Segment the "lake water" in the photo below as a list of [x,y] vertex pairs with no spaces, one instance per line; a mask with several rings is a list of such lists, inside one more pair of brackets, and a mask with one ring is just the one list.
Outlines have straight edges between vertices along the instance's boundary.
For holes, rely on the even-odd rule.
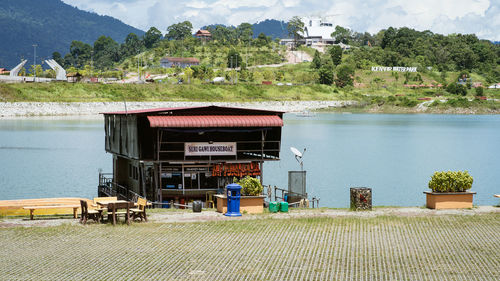
[[[307,188],[310,196],[320,197],[320,206],[337,207],[349,207],[349,187],[370,187],[373,191],[373,204],[380,206],[422,206],[425,202],[423,191],[427,190],[427,184],[434,171],[449,170],[468,170],[474,178],[472,190],[478,192],[473,202],[477,205],[498,205],[498,199],[491,196],[495,193],[500,193],[500,151],[500,115],[407,115],[322,113],[309,118],[286,114],[283,131],[281,161],[264,164],[264,183],[287,188],[288,171],[301,169],[288,147],[307,148],[304,158],[304,168],[307,172]],[[98,168],[110,173],[112,167],[111,156],[104,151],[104,132],[102,120],[95,120],[19,119],[15,120],[0,120],[0,200],[9,199],[71,196],[92,198],[97,194]]]

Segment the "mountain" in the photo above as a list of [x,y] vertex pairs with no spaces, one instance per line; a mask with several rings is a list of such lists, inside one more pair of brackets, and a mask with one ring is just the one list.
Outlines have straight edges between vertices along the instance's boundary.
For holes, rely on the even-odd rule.
[[69,47],[72,41],[76,40],[91,44],[101,35],[109,36],[118,42],[123,42],[126,36],[131,32],[141,36],[144,32],[109,16],[102,16],[81,10],[66,4],[59,0],[1,0],[0,11],[0,67],[10,69],[19,63],[22,58],[28,59],[27,66],[33,63],[34,48],[32,44],[37,44],[36,50],[37,64],[43,59],[51,58],[53,52],[58,51],[63,55],[69,51]]
[[271,36],[273,39],[278,38],[288,38],[287,23],[283,21],[280,21],[272,19],[266,19],[266,20],[256,23],[252,25],[255,38],[258,34],[263,33],[268,36]]

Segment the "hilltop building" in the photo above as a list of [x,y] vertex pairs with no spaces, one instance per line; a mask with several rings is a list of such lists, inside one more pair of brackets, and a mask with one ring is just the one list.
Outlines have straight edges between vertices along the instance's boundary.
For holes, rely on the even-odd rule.
[[160,63],[161,67],[165,68],[178,67],[182,68],[189,67],[195,65],[199,65],[200,63],[199,59],[191,57],[181,58],[183,57],[165,57],[160,60]]
[[304,31],[302,35],[305,41],[305,44],[308,46],[319,43],[331,45],[334,44],[334,38],[330,35],[336,30],[332,23],[327,22],[320,18],[313,18],[303,17],[301,19],[304,24]]
[[211,40],[212,36],[211,33],[207,30],[206,30],[201,29],[196,32],[195,37],[203,41],[204,42],[210,40]]
[[[335,30],[335,26],[331,23],[319,18],[302,17],[301,19],[304,24],[304,31],[301,35],[303,38],[299,40],[299,43],[310,46],[318,48],[322,48],[328,45],[339,45],[343,50],[350,49],[350,46],[342,43],[335,44],[335,39],[331,35]],[[288,46],[293,45],[294,41],[293,39],[284,39],[280,41],[280,45],[286,45]]]

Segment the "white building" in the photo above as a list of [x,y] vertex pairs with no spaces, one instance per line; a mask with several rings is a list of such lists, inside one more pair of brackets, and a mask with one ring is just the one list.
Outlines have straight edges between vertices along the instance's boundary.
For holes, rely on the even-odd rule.
[[[302,17],[301,20],[304,24],[304,32],[300,35],[304,38],[300,42],[308,46],[313,46],[320,47],[326,45],[334,45],[335,38],[330,35],[335,31],[335,27],[333,23],[329,22],[318,17]],[[279,42],[283,45],[289,45],[293,44],[293,39],[284,39]],[[351,46],[340,43],[341,48],[345,50],[350,48]]]
[[302,35],[305,41],[305,44],[309,46],[315,44],[321,43],[324,44],[330,44],[330,45],[334,43],[334,39],[331,35],[335,30],[334,24],[327,22],[320,18],[316,18],[302,17],[301,19],[304,24],[304,31]]

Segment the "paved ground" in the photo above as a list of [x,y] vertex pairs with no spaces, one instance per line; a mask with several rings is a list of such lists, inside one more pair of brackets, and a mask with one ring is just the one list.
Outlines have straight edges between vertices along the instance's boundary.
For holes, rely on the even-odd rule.
[[3,219],[0,224],[0,280],[257,280],[500,280],[500,209],[492,206],[460,211],[434,211],[418,208],[378,208],[371,212],[351,212],[344,210],[329,210],[293,211],[287,214],[246,215],[241,219],[227,218],[209,210],[196,214],[188,211],[152,212],[150,222],[115,226],[100,224],[80,225],[73,219],[39,219],[34,222],[21,219]]

